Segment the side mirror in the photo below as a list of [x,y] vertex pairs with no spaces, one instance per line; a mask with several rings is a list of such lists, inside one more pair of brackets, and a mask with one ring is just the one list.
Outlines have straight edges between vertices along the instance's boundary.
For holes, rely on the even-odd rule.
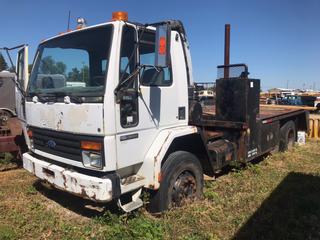
[[156,46],[155,63],[155,67],[164,68],[164,67],[168,67],[170,62],[170,47],[171,33],[171,29],[169,25],[167,24],[163,24],[156,26]]

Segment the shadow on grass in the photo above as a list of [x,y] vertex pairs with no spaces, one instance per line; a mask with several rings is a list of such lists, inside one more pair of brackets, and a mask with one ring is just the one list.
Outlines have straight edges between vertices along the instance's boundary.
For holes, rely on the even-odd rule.
[[63,207],[68,209],[80,215],[87,217],[99,217],[104,215],[105,211],[109,211],[114,214],[120,215],[121,213],[117,206],[115,202],[105,203],[99,203],[79,197],[55,188],[44,182],[40,180],[36,180],[33,185],[37,191],[46,197],[54,201]]
[[262,204],[261,206],[239,230],[236,234],[233,239],[320,239],[320,177],[292,172],[285,178]]

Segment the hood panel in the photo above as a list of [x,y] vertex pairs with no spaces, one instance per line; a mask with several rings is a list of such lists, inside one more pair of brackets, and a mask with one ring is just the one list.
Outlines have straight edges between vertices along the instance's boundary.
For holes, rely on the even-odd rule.
[[88,104],[84,103],[82,104],[78,104],[70,103],[72,104],[58,103],[40,103],[26,102],[26,114],[27,124],[33,126],[55,130],[78,133],[81,134],[100,135],[104,135],[103,116],[103,104]]

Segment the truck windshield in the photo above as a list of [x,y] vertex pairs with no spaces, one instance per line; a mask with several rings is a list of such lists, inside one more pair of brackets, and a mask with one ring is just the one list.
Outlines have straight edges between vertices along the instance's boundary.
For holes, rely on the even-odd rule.
[[39,46],[37,55],[31,75],[28,89],[29,95],[33,95],[41,93],[43,95],[49,95],[57,93],[66,95],[87,96],[102,96],[104,92],[107,71],[109,59],[109,55],[112,38],[113,29],[112,25],[108,25],[80,31],[79,31],[60,37],[45,42]]

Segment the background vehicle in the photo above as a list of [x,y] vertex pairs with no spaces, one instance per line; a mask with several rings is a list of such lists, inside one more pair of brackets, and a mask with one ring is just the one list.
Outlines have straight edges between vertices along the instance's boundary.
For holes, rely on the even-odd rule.
[[[173,206],[180,206],[186,198],[196,198],[201,196],[203,185],[203,173],[210,176],[223,167],[234,161],[246,162],[270,151],[278,149],[285,150],[294,144],[298,130],[307,131],[307,116],[304,110],[272,110],[259,108],[260,80],[248,79],[248,70],[246,65],[226,65],[218,67],[226,73],[233,67],[241,70],[238,76],[225,75],[217,80],[216,91],[216,105],[209,111],[203,111],[194,87],[190,52],[184,28],[180,21],[167,21],[146,25],[128,22],[126,13],[118,12],[113,14],[113,21],[90,27],[86,27],[51,38],[41,43],[37,51],[29,83],[25,106],[27,127],[30,140],[30,151],[23,155],[24,168],[38,177],[47,181],[58,188],[95,201],[106,202],[117,199],[119,207],[128,212],[143,205],[140,195],[143,189],[150,192],[149,210],[157,212]],[[83,82],[75,86],[67,82]]]
[[16,74],[5,71],[1,71],[0,74],[0,136],[0,153],[6,152],[10,152],[17,158],[21,158],[20,152],[26,151],[26,146],[24,138],[21,124],[17,116],[16,107],[16,87],[15,82]]
[[318,97],[312,96],[303,96],[295,95],[289,95],[285,97],[283,97],[281,103],[279,104],[286,105],[290,105],[303,106],[307,106],[314,107],[315,106],[315,102],[317,98]]

